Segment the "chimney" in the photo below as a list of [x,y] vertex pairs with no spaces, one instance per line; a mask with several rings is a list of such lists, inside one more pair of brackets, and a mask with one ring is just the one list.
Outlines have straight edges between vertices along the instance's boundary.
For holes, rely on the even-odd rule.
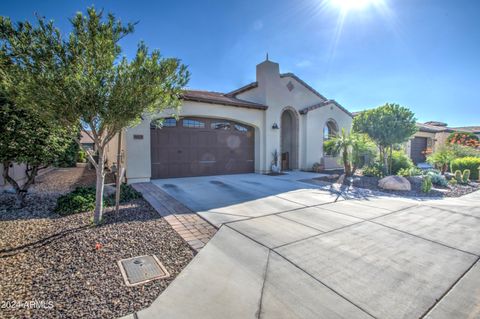
[[279,70],[279,64],[268,60],[268,58],[264,61],[256,66],[256,79],[259,85],[259,86],[263,86],[273,80],[275,81],[279,79],[280,75]]

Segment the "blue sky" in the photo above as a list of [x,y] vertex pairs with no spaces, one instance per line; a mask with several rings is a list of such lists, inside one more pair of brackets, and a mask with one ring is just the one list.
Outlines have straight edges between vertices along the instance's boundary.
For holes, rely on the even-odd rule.
[[472,0],[382,0],[376,0],[376,4],[346,11],[329,1],[314,0],[236,1],[116,1],[1,1],[0,14],[18,20],[33,20],[35,13],[54,20],[62,30],[69,31],[68,18],[91,5],[113,13],[125,21],[139,21],[134,34],[123,40],[124,54],[133,56],[138,41],[144,40],[150,48],[159,48],[164,55],[177,57],[187,64],[192,74],[189,88],[226,92],[255,80],[255,65],[265,59],[265,53],[269,52],[270,60],[280,63],[281,72],[293,72],[324,95],[339,102],[352,112],[392,102],[407,106],[415,112],[419,121],[437,120],[447,122],[450,126],[480,125],[480,1]]

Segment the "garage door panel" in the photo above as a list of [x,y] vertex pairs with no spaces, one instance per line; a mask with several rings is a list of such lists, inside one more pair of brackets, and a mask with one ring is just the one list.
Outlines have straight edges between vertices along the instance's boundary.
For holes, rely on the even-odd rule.
[[[233,121],[194,118],[206,124],[204,128],[184,127],[180,120],[175,127],[151,128],[152,178],[160,178],[240,173],[254,172],[254,129],[241,124],[238,130]],[[230,123],[221,129],[216,129],[212,121]]]

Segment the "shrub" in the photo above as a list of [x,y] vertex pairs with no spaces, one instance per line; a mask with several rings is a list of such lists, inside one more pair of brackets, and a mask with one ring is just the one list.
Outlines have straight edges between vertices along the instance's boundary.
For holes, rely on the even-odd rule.
[[[135,190],[132,186],[125,184],[121,184],[120,187],[120,203],[127,203],[135,199],[141,198],[143,194],[141,194]],[[115,205],[115,193],[114,193],[106,198],[106,203],[109,207]]]
[[457,185],[457,180],[454,178],[453,178],[449,180],[448,183],[450,186],[454,186]]
[[430,171],[428,172],[427,172],[426,176],[430,177],[432,184],[445,187],[449,184],[448,183],[445,177],[439,173],[434,171]]
[[[120,203],[125,203],[142,197],[141,193],[137,192],[134,188],[129,185],[125,184],[121,184],[120,191]],[[110,195],[107,200],[107,204],[112,206],[115,205],[115,194]]]
[[401,150],[397,150],[399,151],[393,151],[392,156],[392,175],[393,175],[397,174],[400,170],[401,169],[407,169],[415,166],[414,165],[412,161],[409,157],[408,157],[406,153]]
[[431,191],[432,185],[432,180],[430,176],[426,175],[423,179],[422,181],[421,188],[422,192],[427,193]]
[[363,169],[363,175],[365,176],[382,177],[384,176],[383,169],[383,165],[382,165],[378,163],[373,163],[373,164],[366,166]]
[[474,180],[478,180],[479,178],[480,158],[476,157],[465,157],[463,158],[458,158],[452,161],[450,167],[451,165],[451,171],[453,172],[457,170],[463,171],[467,169],[470,170],[470,179]]
[[68,215],[76,213],[84,212],[93,210],[95,207],[95,187],[77,187],[75,190],[67,194],[60,196],[57,200],[57,205],[54,211],[61,215]]
[[408,168],[401,168],[397,173],[397,175],[407,177],[411,176],[415,176],[422,175],[422,170],[415,166]]
[[[95,187],[77,187],[75,190],[67,194],[60,196],[57,201],[57,205],[55,211],[61,215],[68,215],[81,212],[92,211],[95,207]],[[135,199],[142,198],[141,194],[134,189],[130,185],[122,184],[120,190],[120,203],[125,203]],[[111,206],[115,205],[115,193],[103,199],[104,201],[104,206]]]
[[84,151],[81,149],[79,149],[77,156],[77,162],[82,163],[86,163],[87,161],[87,157],[85,151]]
[[454,158],[473,157],[480,157],[480,149],[477,149],[470,147],[454,144],[456,145],[452,145],[448,146],[452,151],[454,156]]
[[454,145],[454,144],[458,145],[462,145],[470,147],[475,147],[473,148],[480,146],[479,139],[476,135],[470,132],[452,132],[447,139],[447,143]]

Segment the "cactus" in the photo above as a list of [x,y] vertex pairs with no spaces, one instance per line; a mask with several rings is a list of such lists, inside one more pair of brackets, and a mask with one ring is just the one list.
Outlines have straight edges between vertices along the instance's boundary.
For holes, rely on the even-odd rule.
[[463,173],[463,183],[466,184],[469,182],[470,174],[471,173],[469,169],[465,169]]
[[461,171],[460,170],[456,170],[454,174],[455,178],[455,179],[459,184],[463,183],[463,176]]
[[432,180],[430,176],[426,175],[427,176],[424,176],[421,186],[421,188],[422,192],[427,193],[429,193],[431,191],[432,185]]

